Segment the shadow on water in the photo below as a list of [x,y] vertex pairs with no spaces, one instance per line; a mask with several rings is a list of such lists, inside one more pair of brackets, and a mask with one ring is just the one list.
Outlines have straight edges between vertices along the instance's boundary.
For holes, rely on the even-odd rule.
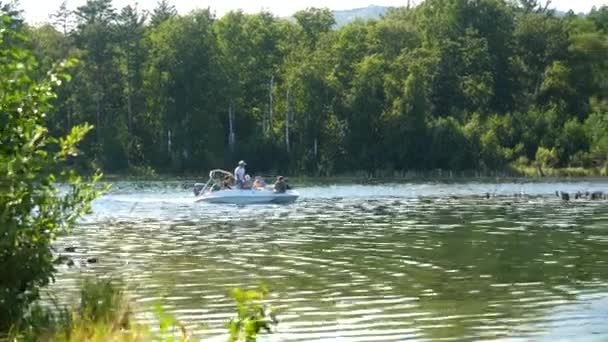
[[[135,187],[126,183],[95,203],[93,216],[87,217],[72,235],[59,242],[76,258],[96,257],[100,261],[92,266],[79,263],[62,271],[53,289],[69,295],[83,272],[119,274],[135,285],[132,296],[142,312],[159,300],[201,337],[221,335],[234,305],[225,293],[233,287],[252,287],[263,281],[273,291],[268,301],[279,311],[279,331],[268,339],[282,341],[339,340],[414,340],[541,339],[556,336],[608,336],[608,328],[597,324],[599,314],[606,319],[606,312],[588,307],[608,299],[608,202],[581,201],[565,203],[551,195],[555,188],[577,191],[592,188],[608,189],[607,183],[487,184],[478,183],[316,187],[299,189],[303,199],[291,205],[242,207],[194,204],[183,189],[170,185]],[[492,192],[490,200],[482,196]]]

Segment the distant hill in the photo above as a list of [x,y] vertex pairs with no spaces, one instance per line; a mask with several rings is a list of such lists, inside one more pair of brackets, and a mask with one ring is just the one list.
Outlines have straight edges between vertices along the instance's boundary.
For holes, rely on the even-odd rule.
[[[361,19],[365,20],[372,19],[377,19],[385,15],[389,8],[392,7],[384,6],[371,5],[366,7],[343,10],[334,10],[333,12],[336,23],[337,28],[341,27],[357,19]],[[559,17],[567,15],[567,12],[558,10],[555,10],[555,15]],[[584,13],[578,13],[577,16],[582,16],[587,15]],[[293,21],[293,16],[288,19]]]
[[344,25],[357,19],[375,19],[380,17],[385,14],[389,7],[383,6],[370,5],[370,6],[362,8],[351,9],[345,10],[341,10],[333,11],[334,16],[336,21],[336,26],[340,27]]

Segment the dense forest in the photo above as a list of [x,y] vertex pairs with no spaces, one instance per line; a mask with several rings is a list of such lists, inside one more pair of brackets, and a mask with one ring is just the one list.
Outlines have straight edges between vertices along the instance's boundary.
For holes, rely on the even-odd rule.
[[231,167],[238,159],[245,159],[253,170],[328,175],[357,171],[396,170],[505,170],[513,166],[576,167],[606,171],[608,167],[608,5],[581,16],[570,13],[559,15],[537,0],[426,0],[417,6],[390,9],[380,20],[354,21],[338,29],[329,9],[308,8],[286,19],[264,12],[249,15],[237,10],[217,18],[211,10],[200,10],[181,16],[167,0],[160,1],[151,13],[134,7],[114,8],[110,0],[91,0],[72,12],[64,4],[53,14],[48,25],[30,26],[20,21],[20,9],[5,3],[4,9],[10,11],[42,69],[49,69],[61,60],[73,61],[71,81],[61,89],[47,123],[55,135],[65,134],[75,124],[90,122],[95,128],[83,143],[81,166],[98,167],[108,172],[140,172],[145,169],[165,173],[198,172],[217,167]]

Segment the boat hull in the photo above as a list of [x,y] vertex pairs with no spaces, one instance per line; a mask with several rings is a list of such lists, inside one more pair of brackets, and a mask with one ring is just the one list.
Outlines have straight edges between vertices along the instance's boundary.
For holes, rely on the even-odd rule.
[[197,197],[196,202],[200,202],[222,204],[235,204],[239,205],[256,204],[285,204],[294,202],[300,195],[294,191],[288,191],[285,193],[275,193],[271,191],[261,190],[242,190],[234,189],[232,190],[225,190],[207,193],[201,196]]

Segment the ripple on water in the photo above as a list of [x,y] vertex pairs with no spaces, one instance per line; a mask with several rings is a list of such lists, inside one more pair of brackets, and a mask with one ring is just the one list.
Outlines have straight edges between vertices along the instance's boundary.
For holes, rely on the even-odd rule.
[[[560,336],[608,337],[605,307],[594,304],[608,299],[608,203],[578,201],[567,205],[550,195],[557,188],[567,191],[608,188],[607,183],[515,184],[423,184],[317,187],[301,189],[302,199],[293,205],[237,207],[194,204],[177,183],[153,183],[137,186],[122,181],[114,192],[94,203],[94,214],[84,219],[72,236],[62,238],[57,249],[76,245],[76,252],[68,254],[80,261],[95,255],[99,260],[97,264],[77,263],[75,268],[63,268],[51,290],[67,297],[76,292],[81,274],[109,274],[126,278],[141,318],[150,323],[154,319],[144,313],[159,301],[199,336],[222,339],[225,322],[231,317],[235,307],[227,294],[232,287],[252,288],[263,281],[272,291],[267,301],[278,310],[280,323],[275,334],[265,337],[269,341],[419,341],[480,340],[540,340]],[[480,197],[487,192],[498,195],[487,200]],[[534,197],[511,197],[519,191]]]

